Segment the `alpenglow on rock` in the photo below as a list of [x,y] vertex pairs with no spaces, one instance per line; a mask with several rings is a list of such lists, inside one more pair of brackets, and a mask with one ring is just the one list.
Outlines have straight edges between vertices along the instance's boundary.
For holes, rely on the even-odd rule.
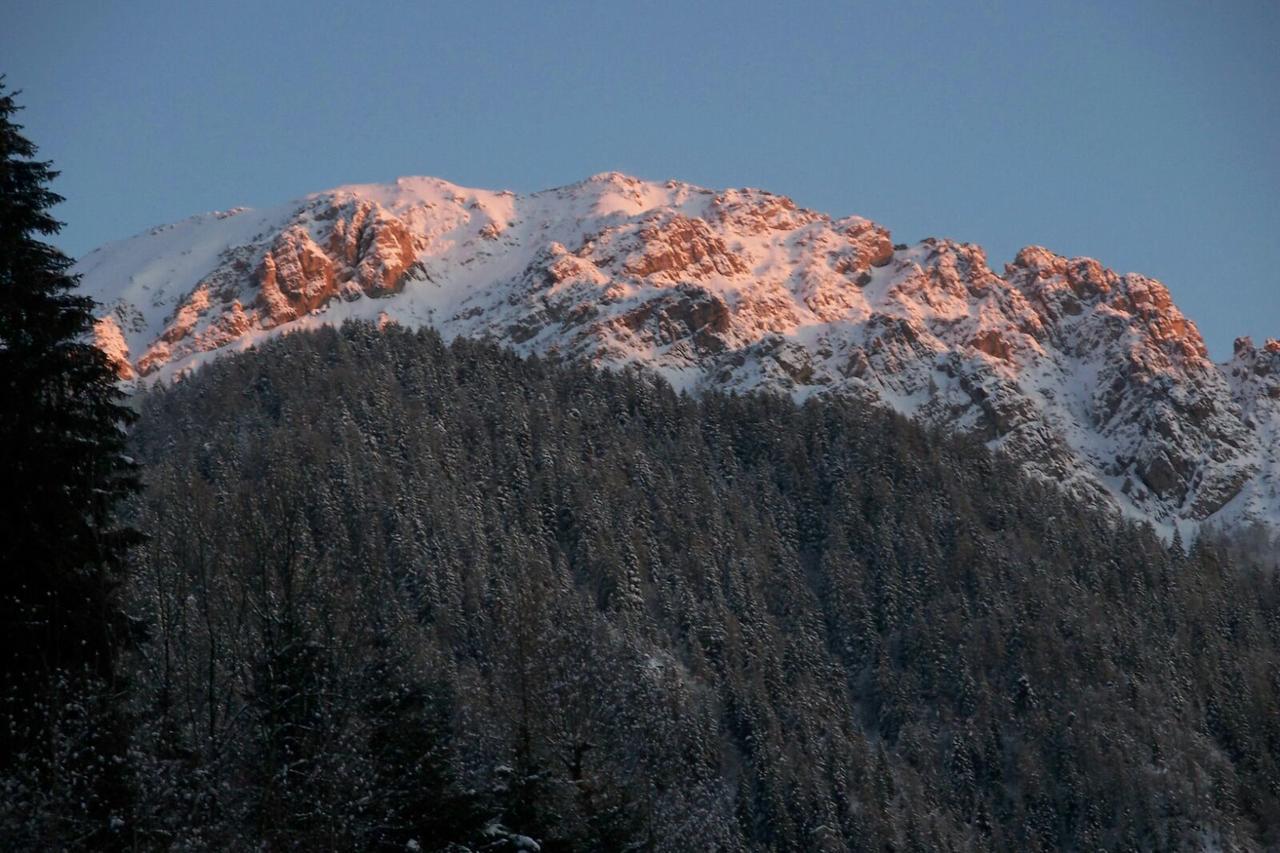
[[1111,505],[1164,526],[1212,521],[1226,527],[1256,522],[1279,528],[1280,343],[1239,341],[1232,362],[1213,364],[1199,333],[1158,281],[1028,246],[998,275],[977,245],[934,239],[895,247],[886,228],[856,216],[839,219],[798,207],[786,197],[754,189],[716,191],[673,181],[659,184],[611,173],[530,195],[469,189],[428,177],[338,188],[267,210],[240,209],[194,217],[93,251],[76,265],[86,291],[103,305],[96,336],[125,379],[171,378],[221,351],[244,348],[267,335],[355,318],[437,327],[444,335],[492,338],[525,353],[550,353],[654,370],[684,390],[772,388],[800,399],[817,394],[853,394],[933,424],[974,433],[1024,460],[1028,472],[1061,484],[1085,503]]

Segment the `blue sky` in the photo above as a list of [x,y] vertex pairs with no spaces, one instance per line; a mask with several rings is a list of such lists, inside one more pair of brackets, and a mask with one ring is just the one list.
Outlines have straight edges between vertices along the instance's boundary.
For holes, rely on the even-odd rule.
[[995,269],[1031,242],[1161,278],[1205,334],[1215,357],[1226,358],[1235,335],[1280,335],[1280,3],[1245,0],[1212,4],[1199,2],[757,3],[325,3],[69,3],[7,0],[0,35],[0,71],[21,95],[28,134],[64,173],[54,187],[68,199],[56,212],[68,223],[59,243],[71,254],[204,210],[271,204],[336,185],[427,173],[472,186],[532,191],[615,169],[651,179],[679,178],[706,186],[762,186],[836,215],[859,213],[887,225],[900,242],[941,235],[983,244]]

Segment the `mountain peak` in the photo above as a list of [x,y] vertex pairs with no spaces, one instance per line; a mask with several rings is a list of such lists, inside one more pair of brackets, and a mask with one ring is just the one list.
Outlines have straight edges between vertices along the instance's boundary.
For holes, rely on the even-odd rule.
[[647,183],[641,179],[618,171],[605,171],[590,176],[579,183],[579,185],[600,184],[606,184],[614,186],[634,186]]
[[652,182],[609,171],[580,182],[527,195],[467,188],[431,176],[344,186],[273,208],[197,217],[103,248],[78,263],[86,290],[105,306],[95,337],[126,377],[172,378],[226,349],[242,348],[270,334],[355,319],[437,327],[445,336],[478,336],[505,342],[525,353],[557,353],[613,365],[640,364],[688,390],[772,388],[802,398],[822,393],[861,396],[930,423],[972,433],[1024,460],[1029,471],[1061,484],[1084,502],[1114,505],[1164,526],[1199,521],[1280,523],[1280,502],[1271,490],[1273,389],[1253,367],[1280,350],[1273,342],[1222,367],[1209,362],[1202,338],[1159,282],[1134,273],[1120,275],[1092,258],[1069,258],[1029,245],[997,276],[980,246],[941,239],[894,245],[888,229],[858,216],[835,219],[761,189],[712,190],[676,181]]

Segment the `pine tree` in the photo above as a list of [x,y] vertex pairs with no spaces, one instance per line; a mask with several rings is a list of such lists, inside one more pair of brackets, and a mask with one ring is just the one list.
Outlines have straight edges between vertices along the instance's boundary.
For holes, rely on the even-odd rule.
[[85,676],[110,682],[123,621],[112,595],[125,550],[137,535],[114,520],[117,503],[138,486],[133,464],[124,454],[124,427],[131,417],[106,356],[87,340],[94,320],[92,299],[74,292],[79,280],[69,272],[72,261],[44,239],[62,228],[48,210],[62,199],[47,187],[57,174],[48,163],[32,159],[37,149],[12,119],[19,108],[0,80],[0,477],[10,497],[0,519],[0,681],[6,688],[6,706],[0,712],[0,767],[15,752],[37,742],[58,706],[50,691],[55,683],[77,683]]

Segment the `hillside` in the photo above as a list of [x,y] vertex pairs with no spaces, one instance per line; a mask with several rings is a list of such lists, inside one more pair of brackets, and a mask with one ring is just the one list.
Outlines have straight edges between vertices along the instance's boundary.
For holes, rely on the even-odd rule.
[[1280,730],[1276,729],[1280,572],[1233,564],[1206,538],[1188,555],[1020,473],[1008,458],[851,399],[795,403],[781,395],[683,397],[645,372],[603,373],[575,360],[552,364],[460,338],[448,346],[433,332],[356,325],[271,340],[255,352],[218,360],[175,387],[147,394],[134,438],[150,487],[135,516],[151,539],[137,554],[128,597],[150,636],[136,649],[129,679],[139,727],[131,754],[146,811],[128,822],[143,847],[385,849],[465,843],[494,850],[653,850],[1238,849],[1270,849],[1280,842]]

